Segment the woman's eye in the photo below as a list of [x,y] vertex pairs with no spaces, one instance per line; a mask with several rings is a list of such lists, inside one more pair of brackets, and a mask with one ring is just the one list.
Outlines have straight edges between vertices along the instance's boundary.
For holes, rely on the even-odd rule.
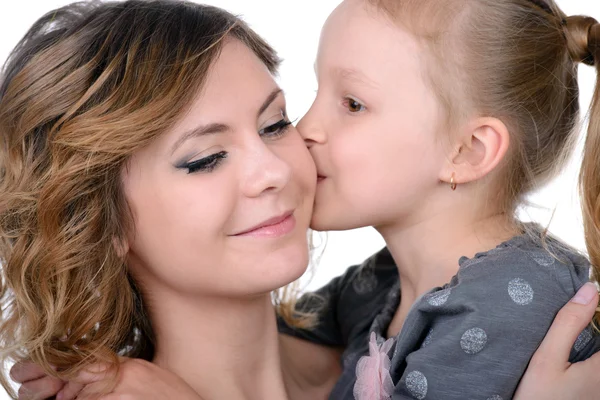
[[279,137],[285,134],[292,123],[287,118],[283,118],[283,119],[271,125],[264,128],[259,131],[259,135],[265,137],[270,138],[274,138]]
[[178,167],[180,169],[187,169],[189,174],[197,172],[211,172],[220,165],[223,160],[227,157],[227,153],[223,151],[213,154],[198,160],[186,163]]
[[359,102],[351,98],[346,98],[344,102],[344,104],[351,113],[356,113],[364,111],[367,108]]

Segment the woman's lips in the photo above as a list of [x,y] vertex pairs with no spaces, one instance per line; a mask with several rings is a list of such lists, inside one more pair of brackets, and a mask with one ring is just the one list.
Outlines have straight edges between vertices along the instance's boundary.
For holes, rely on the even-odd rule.
[[283,236],[295,229],[296,221],[292,211],[282,216],[270,220],[263,223],[259,226],[235,235],[236,236],[248,236],[253,237],[274,238]]

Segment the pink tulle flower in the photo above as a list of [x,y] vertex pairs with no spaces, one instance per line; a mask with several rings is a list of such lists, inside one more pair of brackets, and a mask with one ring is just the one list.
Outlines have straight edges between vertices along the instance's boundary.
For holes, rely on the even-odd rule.
[[387,355],[395,341],[392,337],[380,346],[377,344],[375,332],[370,334],[369,351],[370,355],[361,357],[357,365],[356,370],[357,379],[353,391],[356,400],[387,400],[391,399],[394,389],[394,385],[389,371],[391,363],[390,359]]

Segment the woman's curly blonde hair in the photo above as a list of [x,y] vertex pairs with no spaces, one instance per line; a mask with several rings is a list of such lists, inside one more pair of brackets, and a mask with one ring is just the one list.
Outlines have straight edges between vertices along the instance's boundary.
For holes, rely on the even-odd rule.
[[[2,311],[0,325],[1,357],[4,364],[29,358],[57,376],[68,378],[88,364],[100,361],[116,363],[118,354],[151,359],[153,351],[152,328],[143,307],[142,298],[128,272],[123,254],[119,254],[118,245],[133,228],[132,217],[123,193],[120,177],[129,157],[169,128],[190,107],[226,37],[239,40],[249,47],[272,72],[276,72],[279,61],[273,49],[236,16],[217,8],[184,2],[164,0],[131,0],[123,2],[79,2],[51,12],[37,21],[12,52],[2,72],[0,86],[0,247]],[[276,303],[284,315],[293,316],[284,301],[277,299]],[[14,396],[6,376],[2,376],[2,385]]]

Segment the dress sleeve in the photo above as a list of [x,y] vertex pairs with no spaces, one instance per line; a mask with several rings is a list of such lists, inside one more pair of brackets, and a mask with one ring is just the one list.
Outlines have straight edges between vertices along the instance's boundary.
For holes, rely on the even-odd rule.
[[310,329],[299,329],[288,326],[282,318],[278,317],[278,326],[279,332],[318,344],[345,348],[352,335],[365,324],[367,329],[373,317],[385,303],[385,297],[389,289],[397,280],[397,270],[387,249],[383,249],[369,258],[363,264],[350,267],[343,275],[335,278],[317,291],[305,294],[298,300],[297,309],[304,311],[317,311],[318,317],[317,325]]

